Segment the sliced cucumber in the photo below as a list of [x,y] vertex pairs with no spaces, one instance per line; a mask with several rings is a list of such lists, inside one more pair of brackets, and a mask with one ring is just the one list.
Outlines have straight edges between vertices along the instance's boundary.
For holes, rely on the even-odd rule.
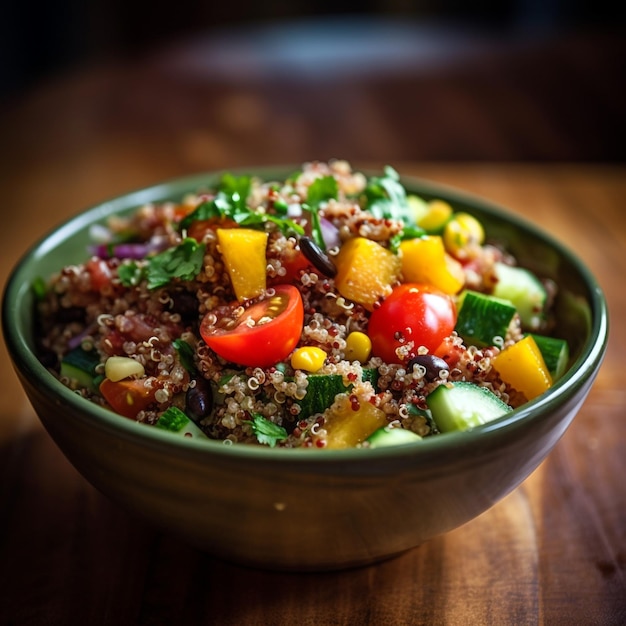
[[569,346],[566,340],[537,334],[529,333],[534,339],[542,355],[554,382],[564,374],[568,366],[570,354]]
[[517,308],[523,327],[529,330],[537,330],[540,326],[545,314],[545,309],[547,298],[547,293],[544,286],[537,276],[527,269],[498,262],[495,265],[497,281],[493,291],[494,296],[510,301]]
[[160,417],[155,424],[156,427],[184,436],[201,437],[206,438],[205,433],[182,411],[175,407],[169,407]]
[[378,429],[366,439],[370,448],[375,448],[384,447],[414,443],[423,440],[421,436],[409,430],[402,428],[390,428],[386,426]]
[[458,313],[455,329],[459,335],[466,343],[480,347],[495,345],[498,337],[504,339],[516,312],[516,308],[511,302],[492,295],[488,295],[470,290],[465,290],[461,294],[457,303]]
[[487,388],[481,387],[473,383],[461,382],[441,384],[427,396],[426,401],[437,427],[442,433],[454,431],[464,431],[491,421],[509,412],[511,408]]
[[96,390],[96,368],[100,363],[100,358],[97,350],[85,350],[81,347],[77,347],[66,354],[61,361],[60,376],[66,378],[73,382],[72,387]]

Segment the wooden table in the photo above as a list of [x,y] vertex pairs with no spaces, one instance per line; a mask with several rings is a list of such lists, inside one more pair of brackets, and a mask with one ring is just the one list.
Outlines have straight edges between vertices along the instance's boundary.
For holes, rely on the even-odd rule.
[[93,489],[67,462],[38,421],[18,385],[2,343],[0,361],[0,624],[495,624],[626,624],[626,379],[620,356],[626,348],[626,292],[623,283],[626,272],[626,168],[618,163],[553,163],[429,161],[407,148],[400,133],[388,141],[385,112],[375,108],[377,100],[361,92],[360,120],[380,141],[380,155],[353,135],[338,142],[316,138],[303,117],[277,109],[267,90],[175,83],[181,89],[158,95],[152,70],[108,67],[56,81],[26,95],[6,111],[0,125],[3,147],[0,164],[2,213],[0,277],[3,285],[13,263],[31,242],[61,220],[102,199],[161,180],[205,169],[333,157],[349,157],[355,166],[378,166],[387,161],[403,173],[420,176],[488,197],[550,230],[584,259],[607,293],[612,320],[609,351],[596,383],[575,421],[549,457],[517,490],[474,521],[388,562],[351,571],[300,575],[256,571],[221,562],[143,524]]

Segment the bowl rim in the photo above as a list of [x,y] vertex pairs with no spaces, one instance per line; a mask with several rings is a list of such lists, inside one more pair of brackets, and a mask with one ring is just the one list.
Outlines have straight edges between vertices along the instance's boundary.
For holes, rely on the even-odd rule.
[[[249,173],[263,178],[288,175],[302,166],[282,166],[235,168],[210,171],[174,178],[124,193],[90,206],[50,229],[29,247],[16,262],[4,286],[2,300],[2,327],[6,345],[15,369],[32,378],[45,395],[75,407],[84,419],[95,420],[93,425],[129,440],[141,439],[144,444],[204,455],[223,455],[233,459],[241,458],[253,461],[325,464],[358,460],[402,458],[426,453],[435,455],[474,446],[518,427],[539,420],[553,408],[593,381],[600,367],[608,345],[609,316],[606,297],[596,278],[583,261],[564,244],[537,225],[502,205],[455,187],[411,175],[400,175],[400,181],[405,187],[455,203],[468,205],[499,219],[504,220],[542,240],[555,249],[573,265],[581,276],[589,292],[592,321],[589,336],[569,369],[547,392],[500,418],[467,431],[441,434],[415,443],[371,449],[354,448],[335,450],[273,448],[268,446],[242,445],[225,445],[222,441],[183,437],[124,418],[79,396],[61,383],[40,363],[23,335],[16,332],[15,316],[19,314],[19,304],[30,289],[22,277],[31,262],[44,255],[75,230],[102,219],[118,210],[130,209],[150,201],[175,197],[175,190],[195,191],[226,172],[237,175]],[[381,174],[364,168],[358,170],[369,176]]]

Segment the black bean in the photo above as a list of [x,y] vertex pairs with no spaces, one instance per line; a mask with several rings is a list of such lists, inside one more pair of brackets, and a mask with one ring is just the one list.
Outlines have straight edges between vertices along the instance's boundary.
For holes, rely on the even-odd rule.
[[199,303],[195,295],[189,292],[183,291],[172,293],[173,306],[172,304],[173,312],[178,313],[183,321],[192,321],[198,317]]
[[449,371],[449,367],[446,361],[434,355],[427,354],[425,355],[418,355],[414,357],[408,362],[407,369],[410,373],[413,369],[414,365],[419,365],[425,368],[426,372],[424,377],[428,381],[433,381],[439,378],[440,373],[442,370]]
[[211,414],[213,407],[213,397],[210,382],[199,376],[194,387],[189,388],[186,394],[186,413],[193,421],[199,421],[205,418]]
[[69,307],[60,307],[54,316],[55,322],[59,323],[68,324],[74,322],[83,323],[86,317],[86,312],[85,308],[74,306]]
[[325,253],[310,237],[302,236],[299,240],[300,249],[309,262],[311,262],[316,269],[326,276],[332,278],[337,274],[337,268],[331,260]]

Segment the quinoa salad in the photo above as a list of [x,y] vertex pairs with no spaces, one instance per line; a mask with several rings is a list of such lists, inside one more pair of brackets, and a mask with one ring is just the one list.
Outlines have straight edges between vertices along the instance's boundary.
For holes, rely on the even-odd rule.
[[555,336],[551,311],[557,285],[521,266],[498,241],[492,241],[477,218],[441,199],[423,198],[406,190],[397,172],[389,165],[376,175],[355,171],[347,161],[307,162],[284,180],[262,180],[254,176],[224,174],[214,187],[197,190],[178,200],[151,203],[92,228],[84,263],[66,266],[35,282],[38,358],[62,383],[86,399],[127,418],[186,437],[219,440],[225,444],[314,449],[371,448],[415,442],[473,428],[497,418],[541,395],[563,374],[569,363],[568,342]]

